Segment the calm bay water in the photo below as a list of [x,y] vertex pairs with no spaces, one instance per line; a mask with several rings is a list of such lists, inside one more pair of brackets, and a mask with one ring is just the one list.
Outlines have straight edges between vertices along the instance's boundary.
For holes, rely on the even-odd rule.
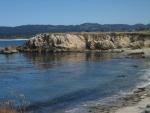
[[24,44],[24,42],[28,39],[0,39],[0,47],[14,46],[19,46],[23,44]]
[[133,88],[141,82],[141,78],[149,69],[149,64],[147,59],[130,59],[122,57],[118,54],[94,53],[68,53],[46,54],[43,55],[39,54],[27,54],[19,53],[21,54],[5,55],[0,55],[0,88],[1,86],[0,95],[0,101],[10,100],[14,100],[17,105],[25,101],[24,105],[28,111],[33,111],[39,113],[48,113],[46,112],[55,113],[61,113],[73,108],[83,103],[96,100],[105,98],[116,94],[121,91],[126,91]]

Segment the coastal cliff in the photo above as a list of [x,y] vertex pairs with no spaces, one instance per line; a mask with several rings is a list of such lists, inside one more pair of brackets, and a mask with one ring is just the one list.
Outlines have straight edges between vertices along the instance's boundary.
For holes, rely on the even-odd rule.
[[72,51],[76,51],[95,50],[108,50],[126,48],[138,49],[141,48],[150,48],[150,34],[142,33],[42,33],[44,34],[39,34],[34,37],[33,37],[28,41],[25,44],[21,49],[21,51],[38,52],[55,52]]

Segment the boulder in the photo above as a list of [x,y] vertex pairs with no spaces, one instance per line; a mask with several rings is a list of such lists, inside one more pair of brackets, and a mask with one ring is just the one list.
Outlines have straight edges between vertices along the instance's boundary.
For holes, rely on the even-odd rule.
[[102,40],[104,41],[99,41],[96,43],[96,47],[94,47],[101,50],[105,50],[114,49],[115,47],[112,41],[108,40]]

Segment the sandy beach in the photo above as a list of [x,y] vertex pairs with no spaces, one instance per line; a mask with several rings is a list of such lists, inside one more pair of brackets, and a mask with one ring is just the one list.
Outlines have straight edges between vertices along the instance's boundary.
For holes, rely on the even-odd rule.
[[146,106],[150,105],[150,97],[147,97],[143,99],[135,105],[121,108],[116,111],[116,113],[143,113],[141,112],[145,113],[146,107]]

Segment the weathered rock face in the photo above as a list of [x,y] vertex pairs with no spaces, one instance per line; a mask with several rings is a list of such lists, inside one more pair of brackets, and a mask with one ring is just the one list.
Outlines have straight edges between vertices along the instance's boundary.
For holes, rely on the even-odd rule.
[[105,50],[121,48],[134,48],[134,49],[146,47],[150,48],[150,35],[148,34],[141,34],[135,33],[137,34],[131,33],[124,33],[120,34],[114,33],[46,33],[44,34],[40,34],[30,39],[25,45],[24,50],[29,51],[72,51],[95,50]]
[[82,50],[86,49],[86,43],[85,39],[82,35],[78,35],[77,37],[77,35],[65,34],[42,34],[38,35],[32,38],[26,43],[26,47],[30,49],[38,49],[53,50],[64,50],[62,49],[67,50]]

